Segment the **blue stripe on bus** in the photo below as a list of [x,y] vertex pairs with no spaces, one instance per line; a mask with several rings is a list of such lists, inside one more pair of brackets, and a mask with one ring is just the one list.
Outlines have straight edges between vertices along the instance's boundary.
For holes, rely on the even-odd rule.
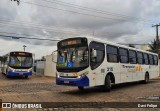
[[8,76],[31,76],[32,75],[32,71],[28,72],[15,72],[9,71],[7,75]]
[[[75,86],[89,86],[89,80],[87,76],[84,76],[84,77],[77,79],[61,78],[56,78],[56,84],[58,85],[62,85]],[[67,82],[69,83],[64,83]]]

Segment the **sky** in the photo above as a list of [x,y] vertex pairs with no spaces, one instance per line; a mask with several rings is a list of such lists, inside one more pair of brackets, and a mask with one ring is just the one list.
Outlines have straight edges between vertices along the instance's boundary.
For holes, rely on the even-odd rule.
[[[156,35],[155,27],[152,27],[153,24],[160,24],[160,0],[97,0],[21,0],[18,6],[16,2],[9,0],[0,0],[0,35],[14,36],[19,37],[26,37],[57,40],[61,40],[69,37],[84,36],[92,36],[103,40],[107,40],[118,43],[140,43],[149,43],[154,40]],[[56,48],[56,41],[22,39],[4,38],[0,36],[0,56],[5,54],[11,51],[23,51],[23,45],[26,45],[26,51],[31,52],[35,54],[36,59],[39,59],[43,56],[51,54]]]

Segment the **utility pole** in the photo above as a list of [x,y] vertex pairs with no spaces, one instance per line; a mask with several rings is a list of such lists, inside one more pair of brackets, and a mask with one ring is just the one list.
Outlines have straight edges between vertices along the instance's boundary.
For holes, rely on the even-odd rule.
[[23,46],[24,51],[25,53],[25,48],[28,46],[24,45]]
[[152,25],[152,27],[156,27],[156,53],[158,53],[158,49],[159,39],[158,32],[158,28],[160,25],[160,24],[155,24],[157,25]]

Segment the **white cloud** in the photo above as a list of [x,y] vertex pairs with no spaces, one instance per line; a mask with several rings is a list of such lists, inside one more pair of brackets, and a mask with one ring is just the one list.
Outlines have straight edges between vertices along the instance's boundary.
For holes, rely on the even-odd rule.
[[[19,6],[14,2],[7,0],[0,0],[0,32],[12,32],[22,34],[34,35],[39,38],[59,39],[64,38],[82,35],[92,35],[94,31],[96,37],[120,43],[147,43],[154,39],[155,33],[155,29],[151,27],[151,25],[159,22],[160,16],[160,1],[156,0],[111,0],[73,0],[61,1],[61,2],[66,2],[74,4],[83,6],[84,7],[88,7],[93,8],[97,10],[102,10],[106,11],[106,14],[98,13],[93,12],[85,10],[81,10],[78,8],[72,7],[68,7],[64,5],[60,5],[55,3],[49,3],[39,0],[24,0],[24,2],[32,2],[50,7],[73,11],[84,14],[84,15],[73,13],[68,12],[55,9],[41,7],[21,2]],[[17,41],[9,39],[0,39],[1,46],[1,50],[2,54],[15,50],[23,50],[22,45],[25,44],[27,45],[27,50],[31,52],[36,53],[38,59],[42,56],[50,53],[54,50],[56,46],[56,42],[41,41],[31,40],[19,40]],[[45,25],[43,26],[39,26],[30,23],[35,23]],[[10,22],[5,22],[1,20],[2,18]],[[14,23],[18,21],[23,21],[23,23]],[[135,19],[136,18],[142,18],[142,21]],[[28,27],[29,28],[24,28],[23,24],[24,25]],[[37,28],[30,27],[31,25]],[[93,16],[86,16],[88,15],[95,15]],[[7,25],[10,23],[13,25]]]

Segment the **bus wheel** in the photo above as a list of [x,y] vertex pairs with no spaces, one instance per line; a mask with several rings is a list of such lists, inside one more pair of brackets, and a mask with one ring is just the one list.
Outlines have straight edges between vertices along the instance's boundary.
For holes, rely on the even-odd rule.
[[104,91],[106,92],[110,92],[111,88],[111,82],[110,75],[107,75],[105,79]]
[[84,87],[80,86],[77,88],[82,91],[84,90]]
[[26,79],[28,79],[28,76],[25,76]]
[[149,74],[147,72],[145,75],[145,81],[144,79],[143,83],[146,84],[149,82]]

